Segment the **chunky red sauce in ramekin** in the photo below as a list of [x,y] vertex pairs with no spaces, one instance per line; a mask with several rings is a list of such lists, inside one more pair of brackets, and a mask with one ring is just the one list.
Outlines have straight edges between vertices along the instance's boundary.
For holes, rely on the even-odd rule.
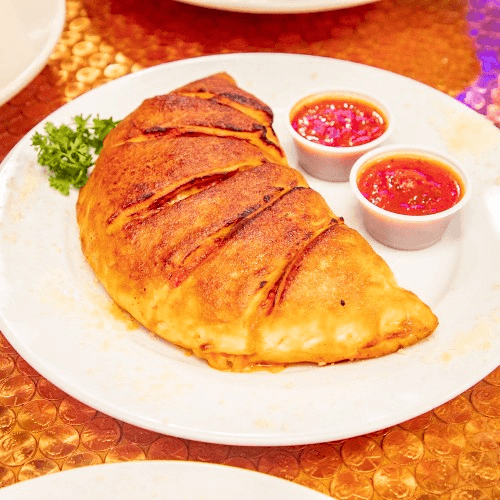
[[324,97],[302,106],[292,115],[291,124],[295,131],[308,140],[323,145],[335,147],[352,147],[368,143],[381,136],[387,130],[387,120],[381,111],[365,101],[352,98],[344,98]]
[[409,215],[427,215],[441,212],[450,208],[460,201],[464,193],[464,186],[460,178],[446,165],[436,160],[410,155],[401,155],[376,160],[363,169],[358,176],[357,182],[360,192],[372,203],[381,208],[394,213]]

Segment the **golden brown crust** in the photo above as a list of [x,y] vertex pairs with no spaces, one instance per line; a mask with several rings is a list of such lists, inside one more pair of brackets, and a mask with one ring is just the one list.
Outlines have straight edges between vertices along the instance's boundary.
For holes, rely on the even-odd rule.
[[167,95],[148,99],[109,134],[87,185],[81,189],[76,209],[84,255],[113,299],[153,332],[207,360],[214,368],[244,371],[256,365],[284,365],[303,362],[328,363],[383,355],[414,343],[432,333],[438,324],[435,315],[414,294],[399,288],[389,267],[357,232],[346,226],[329,208],[320,195],[308,187],[301,174],[287,165],[285,156],[272,129],[272,112],[265,104],[237,87],[231,76],[223,73],[186,85]]

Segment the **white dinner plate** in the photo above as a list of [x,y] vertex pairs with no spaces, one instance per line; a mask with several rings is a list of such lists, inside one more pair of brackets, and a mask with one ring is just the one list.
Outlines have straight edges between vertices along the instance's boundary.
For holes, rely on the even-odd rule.
[[0,0],[0,106],[7,101],[21,90],[42,70],[59,38],[63,28],[65,19],[65,0]]
[[[418,294],[436,313],[441,323],[432,336],[412,347],[381,358],[321,367],[296,365],[281,372],[222,373],[119,316],[82,255],[75,216],[76,190],[67,197],[50,188],[44,171],[38,164],[31,143],[32,131],[16,145],[5,160],[0,175],[0,326],[7,339],[27,362],[49,380],[75,398],[107,414],[136,425],[170,435],[210,442],[253,445],[280,445],[314,443],[351,437],[388,427],[424,413],[462,393],[499,366],[500,355],[500,132],[491,122],[445,94],[407,78],[367,66],[327,58],[286,54],[235,54],[197,58],[161,65],[116,80],[84,94],[47,117],[56,124],[69,123],[76,114],[122,118],[148,97],[167,92],[189,82],[219,71],[227,71],[245,88],[270,105],[275,112],[275,128],[292,166],[297,163],[285,125],[287,105],[314,87],[354,87],[374,93],[392,106],[397,126],[390,142],[430,146],[454,157],[464,165],[472,179],[472,199],[462,214],[452,222],[442,242],[424,250],[408,252],[383,247],[367,235],[348,183],[327,183],[306,176],[311,186],[322,194],[335,212],[363,234],[392,268],[400,284]],[[42,131],[43,122],[34,129]]]
[[177,1],[198,6],[223,10],[239,12],[269,14],[272,13],[289,13],[293,14],[302,13],[317,12],[347,8],[375,2],[379,0],[177,0]]
[[141,500],[167,499],[174,500],[255,500],[320,500],[326,498],[323,494],[306,487],[271,475],[229,466],[197,462],[167,461],[137,461],[89,466],[42,476],[2,488],[2,492],[11,500],[23,500],[30,498],[41,500],[96,500],[100,499]]

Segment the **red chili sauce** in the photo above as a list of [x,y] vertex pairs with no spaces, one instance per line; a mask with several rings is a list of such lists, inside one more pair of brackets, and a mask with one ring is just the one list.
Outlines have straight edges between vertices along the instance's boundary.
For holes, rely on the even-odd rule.
[[335,147],[349,147],[361,145],[372,141],[382,135],[387,128],[387,121],[382,112],[366,102],[349,98],[330,98],[326,97],[303,106],[292,115],[291,126],[303,137],[318,144]]
[[453,206],[463,197],[464,187],[461,180],[444,163],[416,156],[404,155],[406,156],[396,156],[376,161],[363,170],[358,177],[357,184],[363,196],[376,206],[394,213],[409,215],[427,215],[444,211]]

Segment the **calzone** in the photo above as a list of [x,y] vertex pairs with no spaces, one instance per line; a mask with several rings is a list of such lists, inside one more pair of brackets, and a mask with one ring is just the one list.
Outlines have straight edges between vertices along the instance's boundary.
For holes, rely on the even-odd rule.
[[155,334],[207,361],[210,366],[222,370],[243,371],[264,367],[281,367],[296,363],[328,364],[386,355],[427,337],[437,328],[437,317],[415,294],[400,287],[389,267],[358,232],[349,227],[306,182],[299,171],[289,166],[273,128],[273,111],[255,96],[239,88],[231,76],[221,72],[186,85],[167,94],[149,98],[123,120],[108,135],[88,182],[80,191],[76,210],[83,252],[95,274],[115,302]]

